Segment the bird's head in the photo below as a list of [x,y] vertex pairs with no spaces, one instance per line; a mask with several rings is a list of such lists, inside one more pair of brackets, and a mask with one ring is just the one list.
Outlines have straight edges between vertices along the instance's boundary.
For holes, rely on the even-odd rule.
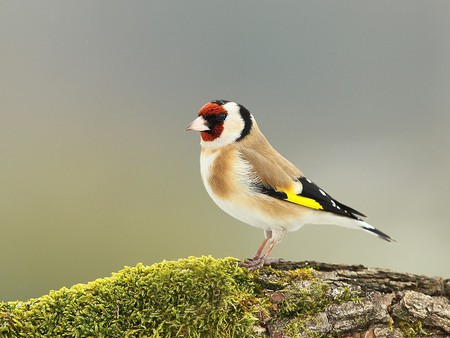
[[224,100],[214,100],[204,105],[198,112],[198,117],[192,123],[187,126],[185,130],[190,131],[190,130],[199,131],[201,136],[203,146],[212,147],[218,147],[227,145],[241,140],[249,134],[254,123],[253,117],[247,109],[241,105],[235,102]]

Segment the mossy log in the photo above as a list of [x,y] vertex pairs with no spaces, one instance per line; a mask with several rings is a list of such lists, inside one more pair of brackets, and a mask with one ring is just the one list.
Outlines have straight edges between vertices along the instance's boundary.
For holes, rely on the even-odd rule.
[[209,257],[192,257],[177,261],[163,262],[149,266],[139,264],[134,267],[127,267],[107,278],[55,291],[36,299],[0,303],[0,337],[320,337],[325,336],[348,337],[450,337],[450,281],[437,277],[429,277],[360,266],[336,265],[313,262],[282,262],[254,271],[239,267],[236,258],[216,259]]

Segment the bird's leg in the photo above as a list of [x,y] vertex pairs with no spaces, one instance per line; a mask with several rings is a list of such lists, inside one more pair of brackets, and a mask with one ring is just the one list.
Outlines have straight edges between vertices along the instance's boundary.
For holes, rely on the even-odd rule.
[[247,259],[240,263],[238,264],[241,266],[246,267],[252,270],[253,270],[262,266],[263,264],[262,257],[264,256],[263,253],[266,246],[269,241],[271,244],[272,236],[272,231],[270,230],[265,230],[264,232],[265,236],[264,240],[258,249],[254,257],[250,259]]
[[[284,233],[284,229],[275,229],[271,231],[266,229],[265,234],[266,238],[258,250],[257,253],[253,259],[246,260],[239,265],[245,267],[251,269],[249,270],[254,270],[259,268],[266,264],[269,264],[280,261],[280,259],[270,260],[269,261],[268,256],[272,250],[274,246],[282,240]],[[262,254],[265,247],[269,241],[269,245],[266,251]]]
[[281,258],[268,258],[269,255],[275,245],[276,244],[280,242],[278,241],[277,243],[275,239],[272,239],[272,240],[268,248],[262,257],[260,258],[263,263],[263,265],[270,265],[270,264],[283,262],[285,261]]
[[255,270],[260,268],[267,263],[271,263],[273,262],[268,262],[268,258],[267,258],[270,252],[273,248],[276,243],[275,242],[273,238],[269,238],[264,241],[264,247],[267,242],[269,242],[269,245],[267,249],[264,253],[264,254],[255,255],[255,257],[251,259],[248,259],[244,261],[239,265],[241,266],[246,267],[250,270]]
[[258,249],[256,254],[255,255],[252,259],[252,260],[256,260],[260,258],[261,258],[263,251],[266,246],[268,241],[271,239],[272,235],[272,231],[268,230],[265,230],[264,233],[265,235],[265,239],[262,243]]
[[263,259],[265,261],[272,250],[276,243],[274,240],[275,239],[272,239],[270,244],[265,252],[261,257],[261,259]]

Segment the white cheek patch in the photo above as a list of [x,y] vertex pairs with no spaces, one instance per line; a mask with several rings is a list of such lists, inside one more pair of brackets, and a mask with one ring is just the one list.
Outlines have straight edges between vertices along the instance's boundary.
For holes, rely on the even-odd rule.
[[226,144],[233,142],[240,137],[241,133],[244,128],[245,124],[243,120],[239,111],[240,109],[238,105],[234,102],[229,102],[223,106],[228,113],[227,117],[224,122],[224,129],[222,133],[221,137]]

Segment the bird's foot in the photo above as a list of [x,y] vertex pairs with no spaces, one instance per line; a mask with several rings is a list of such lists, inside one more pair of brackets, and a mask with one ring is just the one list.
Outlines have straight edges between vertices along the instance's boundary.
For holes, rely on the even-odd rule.
[[282,263],[287,262],[282,258],[269,258],[265,260],[264,265],[268,265]]
[[249,269],[250,271],[259,269],[260,268],[264,265],[266,259],[262,257],[255,257],[253,258],[244,260],[238,264],[240,267],[244,267]]
[[244,267],[249,269],[250,271],[259,269],[263,266],[267,266],[272,264],[284,262],[285,261],[281,258],[267,258],[263,256],[261,257],[254,257],[250,259],[247,259],[239,263],[239,266]]

